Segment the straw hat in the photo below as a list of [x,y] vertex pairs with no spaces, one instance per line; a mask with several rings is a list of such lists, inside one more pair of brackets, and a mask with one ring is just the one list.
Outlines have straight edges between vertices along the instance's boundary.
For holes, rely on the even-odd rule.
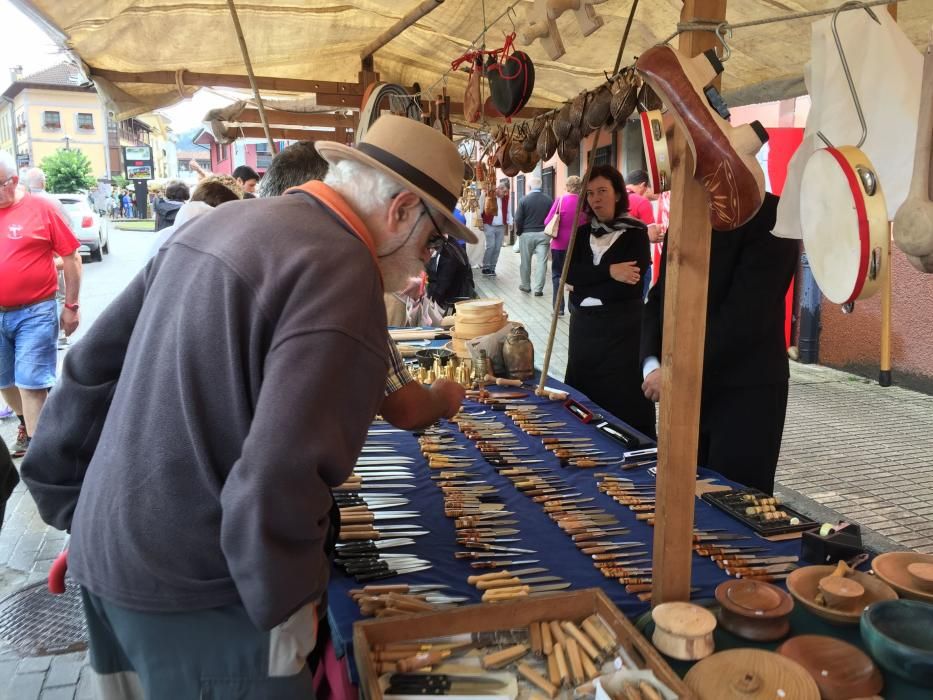
[[456,147],[442,132],[411,119],[392,115],[385,115],[375,121],[359,144],[353,147],[330,141],[320,141],[315,144],[318,153],[332,165],[344,159],[353,160],[373,168],[396,180],[405,188],[415,193],[433,208],[442,213],[448,221],[445,231],[458,239],[473,243],[478,242],[475,234],[455,219],[453,214],[462,190],[464,169],[463,162]]

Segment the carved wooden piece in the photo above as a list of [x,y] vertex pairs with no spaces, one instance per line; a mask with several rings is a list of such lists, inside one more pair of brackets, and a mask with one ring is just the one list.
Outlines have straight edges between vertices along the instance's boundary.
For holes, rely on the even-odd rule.
[[535,5],[528,10],[525,23],[518,28],[518,36],[520,43],[527,46],[538,39],[551,60],[556,60],[564,54],[565,50],[556,22],[557,18],[567,11],[573,11],[583,36],[589,36],[603,25],[603,20],[592,6],[599,4],[607,0],[535,0]]

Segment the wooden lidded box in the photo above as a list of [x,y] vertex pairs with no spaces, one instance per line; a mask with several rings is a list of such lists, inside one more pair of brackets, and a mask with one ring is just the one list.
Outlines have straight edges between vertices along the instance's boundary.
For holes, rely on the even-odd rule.
[[593,588],[551,595],[520,598],[507,602],[466,606],[449,610],[356,622],[353,633],[354,653],[360,677],[361,695],[369,700],[382,700],[383,696],[379,687],[374,658],[371,651],[373,646],[459,634],[513,629],[526,626],[533,622],[556,620],[581,620],[595,613],[612,628],[618,640],[628,649],[634,647],[658,679],[683,700],[695,700],[695,696],[663,658],[611,602],[601,589]]

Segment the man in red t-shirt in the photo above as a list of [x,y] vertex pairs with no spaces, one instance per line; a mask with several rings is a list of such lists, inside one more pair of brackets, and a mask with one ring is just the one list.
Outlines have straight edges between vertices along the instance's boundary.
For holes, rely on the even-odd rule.
[[[656,221],[656,216],[650,200],[658,198],[650,189],[648,174],[643,170],[635,170],[628,173],[626,177],[626,187],[629,199],[629,214],[648,225],[648,234],[652,249],[652,259],[654,259],[654,252],[663,241],[663,233]],[[652,263],[646,272],[644,279],[644,293],[646,296],[656,272]]]
[[[14,457],[23,456],[34,433],[39,414],[56,377],[57,343],[60,321],[66,335],[73,333],[80,321],[78,304],[81,273],[79,245],[68,224],[56,207],[45,198],[31,195],[19,186],[15,162],[8,153],[0,151],[0,394],[21,420],[17,439],[11,450]],[[59,285],[54,258],[56,254],[62,258],[65,283],[65,303],[59,320],[55,296]]]

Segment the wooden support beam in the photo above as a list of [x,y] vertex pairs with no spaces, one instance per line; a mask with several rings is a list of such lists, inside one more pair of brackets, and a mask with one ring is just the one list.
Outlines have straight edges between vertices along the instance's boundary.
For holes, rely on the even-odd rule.
[[360,55],[364,71],[373,70],[372,58],[374,53],[395,38],[420,19],[441,5],[445,0],[422,0],[419,4],[403,16],[392,26],[363,48]]
[[[336,95],[362,95],[362,89],[358,83],[350,83],[256,76],[255,80],[259,89],[286,92],[331,94]],[[127,72],[101,69],[90,67],[89,71],[92,77],[97,76],[116,83],[139,83],[176,85],[175,71]],[[183,85],[202,87],[228,87],[250,89],[248,76],[242,75],[192,72],[184,71],[182,75]]]
[[[656,508],[654,535],[652,604],[689,600],[691,583],[692,538],[707,304],[711,228],[705,191],[693,177],[693,159],[683,134],[677,127],[669,143],[672,159],[671,221],[666,240],[667,258],[663,337]],[[683,24],[698,20],[717,22],[725,20],[726,0],[685,0],[680,20]],[[680,35],[678,50],[687,56],[694,56],[718,43],[712,32],[687,32]]]
[[[271,109],[267,105],[266,113],[270,124],[279,126],[340,127],[353,127],[353,117],[342,114],[318,113],[306,113],[288,112]],[[241,122],[251,124],[257,124],[262,123],[257,109],[244,109],[232,122]]]
[[[335,130],[319,131],[271,127],[270,131],[274,139],[283,140],[296,140],[313,141],[326,140],[331,141],[338,140]],[[240,136],[248,138],[265,138],[263,127],[253,126],[251,127],[241,127],[237,130]]]

